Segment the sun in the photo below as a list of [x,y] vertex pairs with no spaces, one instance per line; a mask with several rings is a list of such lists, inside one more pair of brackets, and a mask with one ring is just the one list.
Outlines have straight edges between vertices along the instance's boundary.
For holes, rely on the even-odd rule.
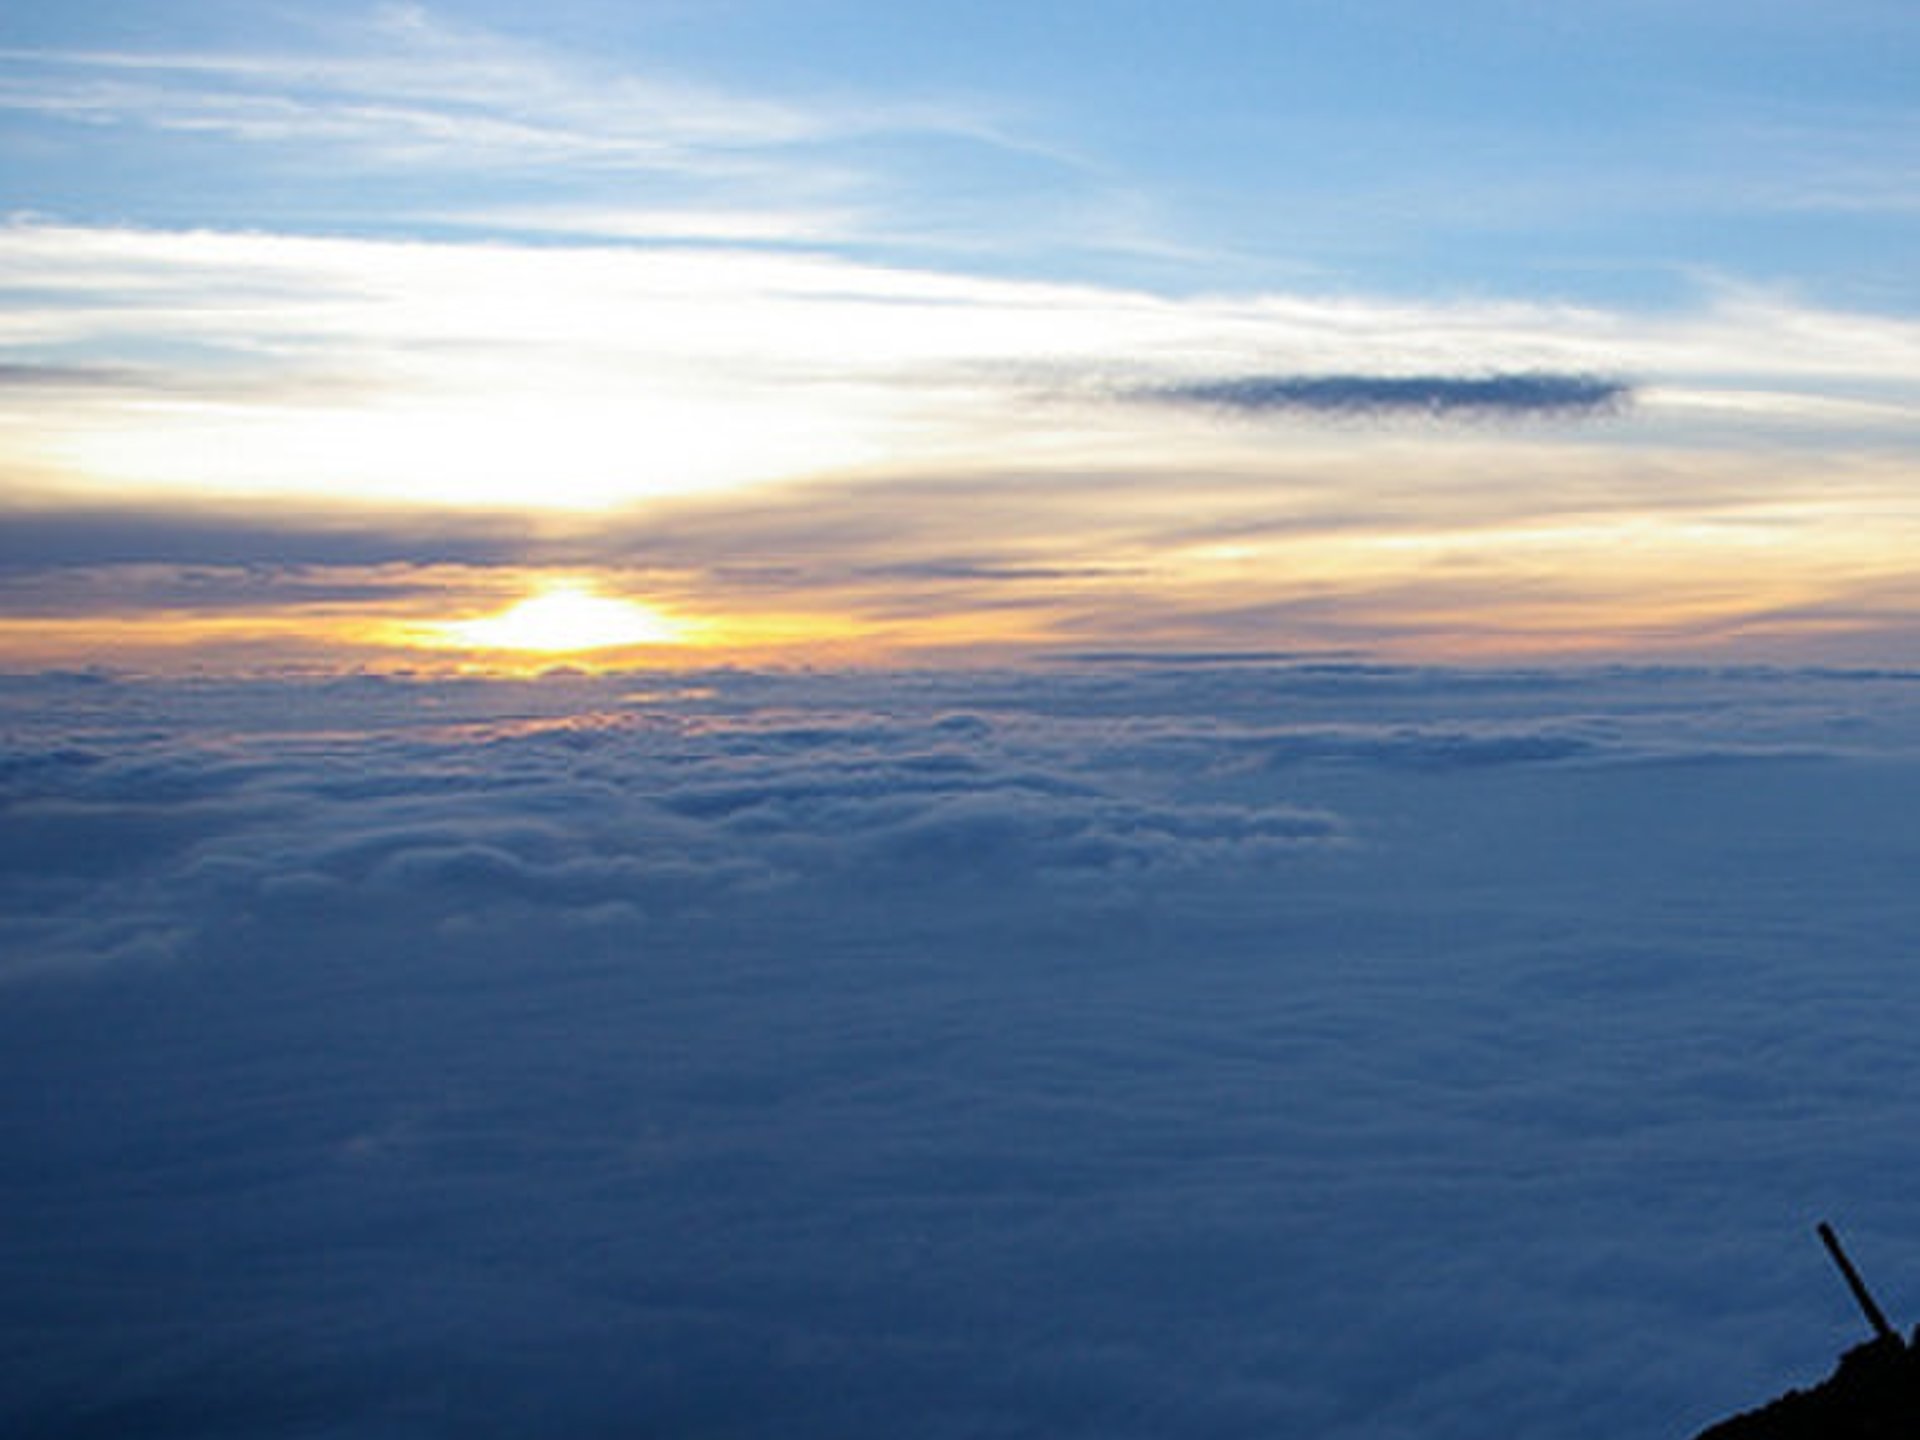
[[448,642],[475,648],[561,654],[637,646],[685,644],[690,638],[688,627],[645,603],[600,594],[580,582],[558,582],[494,615],[439,624],[433,629]]

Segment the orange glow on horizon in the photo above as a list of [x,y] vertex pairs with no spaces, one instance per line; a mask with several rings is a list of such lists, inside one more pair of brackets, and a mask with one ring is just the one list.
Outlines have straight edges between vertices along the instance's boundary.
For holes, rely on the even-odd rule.
[[561,667],[589,671],[1010,664],[1117,643],[1184,650],[1335,647],[1403,662],[1585,661],[1625,653],[1683,657],[1725,648],[1790,656],[1874,633],[1874,610],[1833,602],[1852,593],[1895,606],[1910,596],[1908,528],[1893,523],[1871,537],[1777,506],[1748,508],[1715,522],[1656,525],[1639,516],[1569,516],[1558,523],[1276,536],[1253,533],[1192,544],[1112,552],[1097,572],[1039,553],[1032,576],[946,577],[898,589],[863,576],[792,589],[761,582],[739,591],[696,569],[640,571],[396,565],[336,570],[329,584],[274,606],[254,594],[213,592],[201,606],[142,606],[137,596],[79,613],[0,616],[0,669],[98,667],[148,673],[370,672],[522,677]]

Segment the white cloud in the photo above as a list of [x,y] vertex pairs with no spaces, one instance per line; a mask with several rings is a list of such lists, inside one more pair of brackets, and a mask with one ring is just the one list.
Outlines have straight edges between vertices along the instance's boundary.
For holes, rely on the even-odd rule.
[[867,218],[852,208],[803,207],[776,209],[764,204],[754,207],[640,207],[557,205],[534,207],[499,207],[435,217],[445,222],[491,233],[562,235],[585,241],[697,241],[716,246],[763,244],[817,247],[856,236]]
[[[1920,338],[1911,324],[1742,295],[1672,318],[1519,304],[1442,305],[1261,295],[1177,300],[1110,288],[1002,281],[885,268],[816,254],[581,246],[452,245],[14,224],[0,234],[0,273],[23,293],[48,297],[14,307],[0,332],[26,363],[155,356],[145,368],[198,393],[169,400],[141,381],[125,396],[102,384],[14,420],[13,462],[66,465],[77,483],[97,487],[338,494],[341,486],[379,498],[603,504],[883,463],[890,467],[1143,460],[1189,470],[1212,459],[1270,463],[1271,432],[1136,413],[1113,397],[1146,387],[1257,375],[1471,375],[1538,370],[1612,375],[1649,385],[1650,407],[1623,436],[1680,441],[1711,396],[1754,437],[1807,430],[1842,444],[1859,405],[1875,406],[1861,443],[1884,445],[1905,434],[1897,419],[1920,380]],[[1287,453],[1355,451],[1358,436],[1340,427],[1291,439]]]

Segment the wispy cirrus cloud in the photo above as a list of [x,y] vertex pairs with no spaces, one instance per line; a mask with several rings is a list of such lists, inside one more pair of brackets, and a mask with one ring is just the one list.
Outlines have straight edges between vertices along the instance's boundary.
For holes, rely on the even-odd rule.
[[609,73],[479,29],[453,26],[410,7],[334,27],[326,45],[304,50],[8,50],[0,53],[0,107],[48,118],[198,134],[250,143],[352,145],[359,161],[510,163],[574,160],[650,168],[703,148],[774,146],[816,139],[849,122],[805,107],[737,94],[675,78]]
[[[778,95],[563,50],[413,6],[387,6],[370,14],[318,19],[276,46],[0,49],[0,111],[41,126],[43,139],[89,146],[111,133],[204,170],[205,151],[176,153],[177,146],[212,146],[235,168],[258,162],[308,176],[331,213],[379,230],[405,223],[510,233],[531,231],[754,243],[847,238],[858,230],[872,193],[893,184],[873,159],[852,163],[843,151],[906,136],[1040,154],[976,97],[888,97],[880,94]],[[357,184],[409,178],[411,190],[384,189],[371,209],[339,180],[349,173]],[[492,186],[483,201],[463,187]],[[1066,157],[1047,152],[1056,172]]]

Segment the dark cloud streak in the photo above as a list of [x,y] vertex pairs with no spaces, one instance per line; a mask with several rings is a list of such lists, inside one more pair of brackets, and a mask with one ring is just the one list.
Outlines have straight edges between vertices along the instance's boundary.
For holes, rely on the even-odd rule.
[[145,387],[152,388],[149,378],[138,372],[120,367],[4,362],[0,364],[0,392],[12,390],[57,390],[61,389],[116,390]]
[[376,510],[326,512],[266,507],[249,508],[123,506],[0,509],[0,569],[39,570],[76,566],[156,564],[215,565],[376,565],[397,563],[488,565],[524,563],[533,544],[528,523],[513,517]]
[[1251,416],[1296,413],[1359,419],[1414,418],[1449,419],[1549,418],[1582,420],[1617,413],[1631,401],[1634,387],[1624,380],[1593,375],[1549,372],[1512,372],[1473,377],[1434,375],[1256,375],[1199,381],[1136,391],[1135,396],[1157,402]]

